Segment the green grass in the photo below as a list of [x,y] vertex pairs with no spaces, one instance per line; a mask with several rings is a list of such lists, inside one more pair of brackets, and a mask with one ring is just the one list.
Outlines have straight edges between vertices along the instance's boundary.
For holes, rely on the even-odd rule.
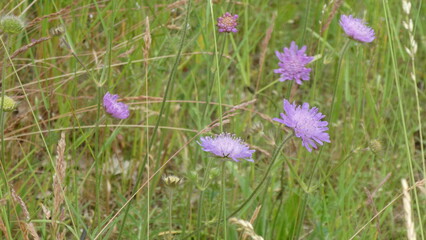
[[[345,1],[323,34],[319,32],[334,7],[327,6],[322,13],[324,1],[181,1],[170,7],[171,1],[38,1],[31,5],[26,1],[9,1],[0,2],[1,16],[10,13],[23,16],[28,25],[24,32],[14,36],[1,35],[0,51],[2,92],[18,101],[18,109],[12,113],[1,112],[3,122],[0,193],[0,239],[26,239],[24,223],[32,223],[41,239],[56,239],[56,233],[65,232],[65,239],[78,239],[84,234],[90,239],[168,239],[170,203],[174,239],[242,239],[242,235],[223,216],[232,216],[249,221],[255,213],[254,230],[265,239],[405,239],[406,235],[401,179],[406,178],[411,186],[425,178],[424,131],[425,74],[422,68],[426,63],[425,5],[420,1],[412,1],[411,17],[414,22],[418,50],[413,62],[404,47],[409,46],[409,35],[402,23],[406,18],[401,1]],[[300,139],[292,137],[279,152],[274,153],[287,134],[283,127],[270,119],[279,116],[284,98],[318,107],[327,117],[331,142],[310,153],[302,147]],[[200,136],[220,133],[221,129],[236,134],[256,149],[255,162],[223,163],[202,151],[197,142]],[[311,80],[297,87],[290,81],[278,82],[276,51],[288,46],[293,39],[299,46],[306,45],[308,54],[318,58],[311,64]],[[341,14],[351,14],[365,19],[376,32],[376,38],[370,45],[349,41],[337,22]],[[54,211],[53,177],[56,173],[57,147],[62,131],[66,134],[65,164],[65,180],[61,183],[64,200],[60,206],[63,216]],[[102,97],[108,91],[118,95],[131,107],[131,117],[121,121],[106,116],[102,106]],[[425,239],[425,189],[423,185],[411,191],[413,216],[417,239]],[[227,11],[239,15],[239,33],[218,34],[215,19]],[[59,36],[37,44],[10,60],[10,55],[33,40],[49,36],[49,30],[60,25],[66,29],[64,38],[72,50],[67,49]],[[165,173],[183,177],[183,182],[171,195],[161,178]],[[256,101],[226,117],[232,107],[254,99]],[[374,153],[368,146],[376,139],[382,143],[382,152]],[[12,197],[12,188],[21,197],[29,213],[28,220],[22,205]],[[57,221],[57,228],[43,211],[43,205]],[[273,24],[271,39],[264,44],[265,35]],[[147,16],[152,42],[147,45]],[[409,76],[414,70],[416,82]],[[212,123],[219,123],[210,129]]]

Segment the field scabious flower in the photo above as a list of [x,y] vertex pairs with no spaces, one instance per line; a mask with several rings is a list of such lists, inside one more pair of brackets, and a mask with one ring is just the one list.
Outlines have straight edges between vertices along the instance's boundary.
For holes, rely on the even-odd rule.
[[113,117],[116,118],[120,119],[124,119],[128,118],[130,114],[128,106],[125,104],[117,101],[119,97],[118,95],[113,95],[108,92],[104,95],[103,100],[103,105],[105,109],[105,111]]
[[234,134],[226,133],[222,133],[213,137],[201,137],[198,143],[202,148],[203,151],[209,152],[219,157],[224,158],[228,158],[237,162],[241,161],[238,159],[243,159],[250,162],[253,162],[252,155],[256,150],[250,150],[246,143],[243,142],[240,138],[236,138]]
[[373,29],[367,26],[363,20],[361,19],[355,18],[351,15],[347,16],[348,15],[342,15],[340,19],[339,23],[342,28],[349,37],[355,40],[362,42],[368,42],[366,43],[372,42],[375,38],[375,33]]
[[281,74],[280,81],[293,80],[300,85],[302,84],[302,80],[306,81],[310,79],[311,68],[306,68],[305,65],[311,62],[315,58],[306,55],[305,50],[306,52],[306,46],[303,46],[300,50],[298,47],[294,41],[290,44],[290,48],[284,48],[282,53],[276,50],[276,55],[280,61],[278,65],[279,65],[280,69],[275,69],[274,72]]
[[238,32],[237,25],[238,25],[237,20],[239,16],[237,15],[232,15],[228,12],[226,12],[223,16],[218,18],[218,22],[217,25],[219,29],[219,32]]
[[302,106],[298,106],[294,103],[292,104],[284,98],[284,106],[283,106],[285,113],[280,114],[281,118],[274,118],[273,120],[281,123],[293,129],[296,137],[302,138],[302,145],[310,152],[312,151],[311,147],[317,149],[316,142],[322,146],[324,141],[330,143],[329,135],[326,131],[328,130],[328,121],[320,121],[326,116],[320,113],[316,107],[310,108],[308,103],[304,103]]

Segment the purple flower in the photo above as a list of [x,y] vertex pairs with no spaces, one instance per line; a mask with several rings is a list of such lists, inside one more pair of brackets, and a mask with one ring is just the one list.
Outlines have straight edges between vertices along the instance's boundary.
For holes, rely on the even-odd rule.
[[219,157],[224,158],[229,158],[239,163],[239,159],[243,159],[247,161],[253,162],[252,155],[256,150],[250,150],[246,143],[243,142],[240,138],[236,138],[234,134],[226,133],[222,133],[213,137],[201,137],[200,140],[202,142],[196,142],[201,146],[203,151],[209,152]]
[[362,42],[372,42],[375,38],[375,33],[373,29],[367,26],[363,20],[361,19],[355,18],[351,16],[353,15],[345,16],[347,15],[342,15],[339,21],[340,25],[348,36],[353,39]]
[[219,29],[219,32],[236,32],[239,30],[236,28],[238,23],[237,24],[238,15],[233,15],[233,16],[228,12],[226,12],[223,16],[218,18],[218,22],[217,25]]
[[303,46],[300,50],[294,41],[290,44],[290,48],[284,48],[283,53],[276,51],[276,55],[280,61],[278,64],[280,68],[273,71],[280,74],[281,74],[280,81],[282,82],[288,80],[295,80],[296,83],[300,85],[302,84],[302,80],[306,81],[310,79],[311,68],[306,68],[305,65],[311,62],[315,58],[306,55],[305,50],[306,52],[306,46]]
[[330,142],[329,134],[326,132],[328,129],[328,121],[320,121],[326,116],[320,113],[316,107],[309,109],[309,104],[305,102],[302,106],[298,106],[294,103],[292,104],[284,98],[284,110],[286,114],[282,113],[280,114],[281,118],[274,118],[273,120],[284,124],[294,130],[295,136],[302,139],[302,145],[310,152],[312,151],[311,146],[315,149],[317,148],[315,141],[321,145],[325,142],[331,143]]
[[103,105],[107,113],[111,115],[112,117],[120,119],[124,119],[128,118],[130,114],[128,106],[125,104],[117,101],[119,97],[118,95],[113,95],[108,92],[104,95],[103,100]]

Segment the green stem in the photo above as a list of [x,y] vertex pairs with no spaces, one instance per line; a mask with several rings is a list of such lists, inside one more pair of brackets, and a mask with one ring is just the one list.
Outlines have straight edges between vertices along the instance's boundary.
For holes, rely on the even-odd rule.
[[64,43],[67,49],[70,50],[70,51],[73,56],[84,69],[91,77],[94,82],[95,82],[97,86],[102,86],[103,84],[102,85],[99,81],[98,83],[96,76],[93,73],[82,61],[77,55],[71,46],[68,42],[65,37],[61,37],[62,44],[63,43]]
[[[10,193],[5,167],[6,167],[5,160],[5,148],[4,133],[4,129],[5,113],[3,110],[5,91],[6,86],[5,82],[6,76],[6,68],[7,54],[4,54],[3,59],[2,65],[1,92],[1,98],[0,115],[0,119],[1,147],[1,162],[2,176],[7,192]],[[8,48],[8,43],[7,38],[5,41],[1,40],[5,43],[4,46],[6,48]],[[0,36],[3,40],[3,35]]]
[[[412,184],[415,185],[416,182],[414,174],[414,161],[412,155],[412,151],[410,147],[411,141],[409,140],[408,131],[405,118],[406,114],[404,110],[403,101],[400,100],[403,99],[402,94],[399,77],[396,54],[393,36],[393,33],[390,26],[390,18],[389,13],[390,11],[389,6],[387,1],[382,0],[383,5],[385,6],[384,9],[387,31],[389,38],[389,49],[391,54],[392,66],[393,70],[396,89],[397,90],[399,113],[400,113],[401,123],[403,130],[404,139],[407,158],[410,170],[410,179]],[[418,220],[420,227],[421,239],[425,239],[423,228],[423,223],[421,211],[416,187],[415,186],[413,190],[414,194]]]
[[326,174],[326,176],[321,179],[318,184],[311,188],[312,187],[309,187],[308,192],[312,192],[313,191],[325,183],[331,175],[337,171],[347,160],[349,160],[349,158],[353,156],[354,152],[353,151],[349,154]]
[[[43,134],[42,135],[42,130],[37,117],[35,113],[34,109],[29,99],[27,92],[24,87],[20,77],[18,73],[17,75],[17,70],[13,64],[12,60],[11,60],[9,52],[2,38],[0,36],[0,41],[5,50],[5,54],[7,55],[7,59],[11,62],[11,66],[15,74],[22,92],[25,100],[29,107],[29,109],[34,120],[38,131],[40,134],[40,138],[41,138],[49,159],[51,165],[55,172],[55,164],[53,160],[53,157],[49,148],[46,140]],[[66,207],[74,229],[76,229],[76,226],[75,221],[73,215],[71,211],[70,205],[67,197],[65,196],[63,188],[61,186],[61,192],[64,196],[64,199]]]
[[[217,225],[215,239],[219,239],[218,237],[219,233],[220,223],[220,218],[221,220],[222,216],[226,216],[226,201],[225,186],[225,182],[226,160],[223,160],[221,170],[221,199],[219,215],[219,220],[217,223]],[[223,218],[223,226],[224,230],[223,231],[224,235],[224,239],[226,240],[226,218]]]
[[243,204],[242,204],[233,212],[227,217],[228,219],[234,216],[240,211],[255,197],[265,181],[269,175],[272,168],[282,149],[285,144],[293,135],[293,133],[291,133],[286,136],[282,142],[275,150],[270,164],[265,174],[258,185],[252,193],[246,200]]
[[[225,183],[226,175],[226,162],[223,162],[222,165],[222,202],[223,212],[223,216],[226,216],[226,187]],[[226,218],[224,218],[223,225],[224,239],[226,240],[227,238],[227,222]]]
[[197,229],[199,230],[197,233],[197,239],[201,240],[201,230],[200,232],[201,226],[201,212],[203,201],[204,195],[204,191],[207,186],[207,182],[208,180],[211,167],[211,160],[208,160],[208,162],[206,170],[204,174],[203,182],[202,187],[200,194],[198,206],[197,221]]
[[173,191],[175,190],[171,189],[167,189],[169,190],[169,239],[171,240],[173,239],[172,226],[172,207],[173,195]]
[[[6,69],[7,55],[8,54],[4,53],[1,70],[1,96],[0,117],[1,149],[1,170],[3,182],[7,193],[10,195],[10,190],[7,178],[6,169],[5,171],[6,166],[5,161],[5,152],[4,129],[4,125],[5,113],[3,110],[3,106],[6,84],[5,86],[6,73]],[[10,231],[11,228],[9,224],[9,218],[10,214],[6,210],[6,206],[2,206],[4,209],[3,217],[9,239],[11,239],[12,235]],[[5,35],[0,35],[0,37],[4,43],[4,47],[8,49],[8,43],[7,39],[3,41],[3,36]],[[0,197],[3,198],[3,191],[4,190],[0,189]],[[6,49],[5,52],[9,50]]]
[[96,116],[95,137],[95,160],[94,158],[96,169],[96,183],[95,190],[96,200],[95,215],[96,223],[99,224],[100,222],[100,204],[101,206],[100,199],[100,189],[102,173],[101,169],[102,165],[100,161],[102,159],[99,155],[99,125],[101,106],[101,100],[102,98],[101,93],[101,89],[98,85],[97,88],[97,111]]
[[[206,94],[206,103],[203,111],[202,118],[201,122],[204,122],[206,118],[206,116],[210,106],[211,98],[212,93],[214,84],[215,83],[214,78],[212,81],[212,78],[210,74],[209,75],[208,79],[209,85],[207,86],[209,86],[207,90],[208,94]],[[226,39],[225,37],[225,41],[222,41],[221,51],[220,52],[219,65],[220,67],[223,58],[225,46],[226,44]],[[217,75],[216,74],[217,69],[212,72],[213,78]],[[213,56],[213,60],[215,57],[216,56]],[[211,71],[208,72],[211,73]]]
[[221,86],[220,78],[219,63],[219,54],[217,44],[216,29],[214,16],[213,5],[212,0],[209,0],[210,9],[211,21],[213,28],[214,47],[215,59],[216,71],[215,69],[217,88],[218,95],[219,111],[219,118],[220,128],[220,132],[223,132],[222,113],[222,105]]
[[338,66],[336,73],[335,79],[336,83],[335,83],[333,92],[332,103],[329,115],[329,119],[331,122],[333,113],[334,110],[336,97],[339,83],[340,75],[341,68],[343,60],[343,57],[348,48],[349,45],[352,40],[351,39],[347,39],[339,55],[339,59]]
[[309,0],[307,1],[307,5],[305,13],[304,25],[303,29],[304,29],[302,33],[302,42],[304,42],[306,35],[306,31],[308,27],[307,28],[308,22],[309,14],[311,6],[311,1]]
[[96,200],[95,213],[95,217],[96,223],[100,223],[100,204],[101,206],[100,197],[100,187],[102,178],[101,169],[102,165],[100,162],[99,149],[99,127],[101,107],[102,96],[101,95],[101,88],[103,83],[98,82],[94,74],[83,62],[78,56],[68,42],[65,37],[61,37],[61,40],[70,51],[73,56],[84,69],[91,77],[94,82],[95,82],[97,90],[97,111],[96,115],[95,138],[95,152],[94,156],[96,176],[95,185],[95,194]]
[[270,83],[266,86],[256,92],[255,95],[257,95],[264,91],[265,90],[279,82],[279,78],[278,80],[276,80]]
[[[188,184],[184,184],[186,185],[187,193],[186,204],[185,209],[190,209],[191,205],[192,207],[191,198],[193,190],[193,185],[190,181]],[[185,211],[185,213],[183,217],[182,230],[181,236],[185,236],[187,227],[187,223],[189,218],[189,212],[191,211]]]
[[[4,133],[4,129],[6,114],[3,110],[6,85],[5,83],[6,77],[6,63],[8,59],[8,54],[10,41],[6,38],[3,42],[3,35],[0,35],[1,41],[5,50],[4,53],[2,65],[1,82],[1,91],[0,122],[1,144],[1,168],[2,176],[6,192],[11,196],[11,192],[8,179],[7,178],[6,170],[5,149]],[[1,207],[7,209],[4,214],[4,218],[8,236],[11,240],[12,235],[10,229],[11,229],[9,217],[10,217],[10,210],[9,205]],[[0,192],[0,197],[3,198],[3,189]],[[16,215],[16,208],[14,203],[12,202],[15,213]]]
[[[185,19],[184,28],[177,55],[169,76],[160,109],[158,116],[159,116],[154,127],[148,146],[149,151],[145,155],[144,159],[143,164],[141,164],[138,170],[138,175],[135,185],[134,185],[132,193],[136,192],[142,179],[143,170],[145,170],[145,167],[148,160],[148,153],[150,152],[153,145],[155,141],[154,141],[157,135],[157,131],[160,123],[163,118],[163,114],[164,114],[167,101],[169,96],[169,92],[175,78],[174,77],[182,54],[183,48],[187,33],[187,29],[191,6],[192,1],[190,0],[187,5],[187,14]],[[121,225],[119,228],[119,233],[117,239],[120,240],[122,235],[127,218],[129,211],[133,201],[131,201],[126,207]]]
[[[322,147],[315,161],[310,175],[309,178],[307,186],[307,191],[304,192],[304,195],[301,206],[301,210],[300,219],[298,214],[296,221],[296,230],[294,233],[293,239],[298,239],[300,234],[302,225],[306,212],[306,207],[308,195],[311,191],[310,190],[314,174],[318,165],[319,160],[322,152]],[[339,55],[339,59],[337,71],[336,71],[334,91],[333,92],[332,103],[329,115],[329,122],[331,122],[335,105],[337,92],[339,83],[341,67],[342,65],[343,57],[349,46],[351,39],[347,39]]]
[[[334,89],[333,94],[331,109],[329,115],[329,121],[331,122],[334,109],[337,92],[339,83],[340,75],[341,68],[344,54],[348,48],[349,45],[351,40],[349,38],[345,43],[342,50],[339,55],[339,59],[338,66],[336,73],[336,81]],[[312,181],[313,177],[314,170],[315,171],[319,161],[319,158],[322,152],[322,148],[316,159],[314,165],[312,172],[310,175],[307,186],[309,191]]]

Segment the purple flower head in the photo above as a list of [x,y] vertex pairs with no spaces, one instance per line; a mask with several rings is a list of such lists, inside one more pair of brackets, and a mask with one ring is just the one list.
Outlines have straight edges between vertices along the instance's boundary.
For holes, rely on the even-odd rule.
[[223,16],[218,18],[218,22],[217,25],[219,29],[219,32],[238,32],[238,29],[236,28],[238,23],[237,24],[238,15],[233,15],[233,16],[228,12],[226,12]]
[[256,150],[250,150],[246,143],[243,142],[240,138],[236,138],[234,134],[226,133],[221,133],[220,135],[216,135],[213,137],[201,137],[198,143],[202,148],[203,151],[209,152],[219,157],[224,158],[228,158],[233,160],[239,163],[239,159],[243,159],[247,161],[253,162],[252,155]]
[[340,25],[348,36],[353,39],[362,42],[372,42],[375,38],[375,34],[374,30],[366,25],[365,22],[361,19],[355,18],[351,15],[347,16],[346,15],[342,15],[339,21]]
[[308,103],[304,103],[302,106],[298,106],[294,103],[292,104],[284,98],[284,107],[285,114],[283,113],[280,114],[281,118],[275,118],[272,120],[282,123],[288,127],[293,129],[296,137],[302,138],[302,145],[310,152],[312,151],[311,146],[315,149],[317,148],[315,141],[322,146],[324,141],[330,143],[329,133],[325,132],[328,130],[328,121],[320,121],[326,116],[319,112],[318,113],[318,108],[314,107],[310,109]]
[[293,80],[300,85],[302,84],[302,80],[306,81],[310,79],[311,68],[306,68],[305,65],[311,62],[315,58],[306,55],[305,50],[306,52],[306,46],[303,46],[300,50],[294,41],[290,44],[290,48],[284,48],[282,53],[276,50],[276,55],[280,61],[278,64],[280,68],[273,71],[280,74],[281,74],[280,81]]
[[130,114],[128,106],[125,104],[117,101],[119,97],[118,95],[113,95],[108,92],[104,95],[103,100],[103,105],[105,109],[105,111],[113,117],[116,118],[120,119],[124,119],[128,118]]

